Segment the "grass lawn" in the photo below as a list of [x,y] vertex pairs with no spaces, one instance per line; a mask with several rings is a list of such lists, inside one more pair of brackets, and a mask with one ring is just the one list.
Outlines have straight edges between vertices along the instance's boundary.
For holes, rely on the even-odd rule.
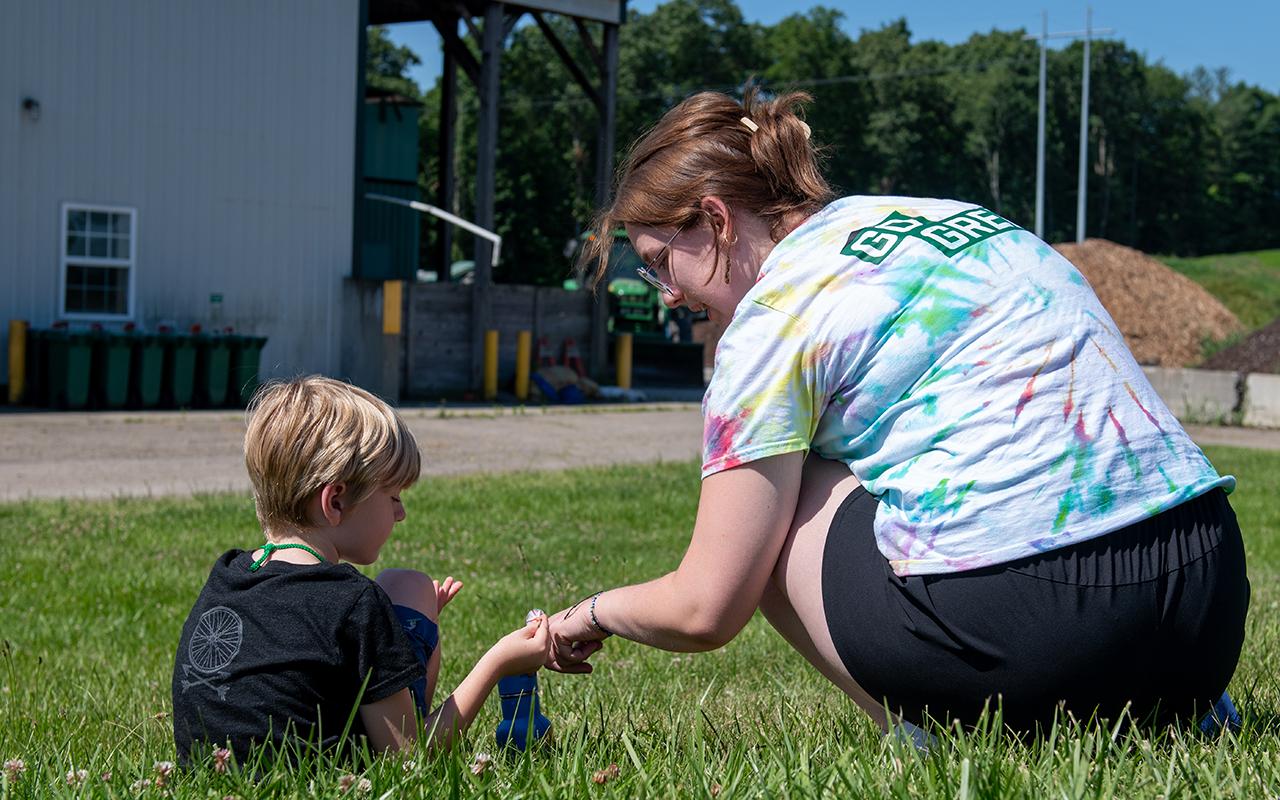
[[1200,284],[1231,310],[1250,331],[1260,328],[1280,316],[1280,249],[1255,252],[1213,255],[1194,258],[1158,257],[1162,262]]
[[[925,755],[883,736],[757,617],[730,646],[708,655],[675,655],[615,640],[598,656],[596,676],[542,675],[544,711],[556,725],[555,744],[526,757],[498,758],[484,775],[468,770],[476,752],[492,752],[498,702],[492,698],[468,739],[448,755],[380,759],[359,773],[372,784],[366,797],[519,796],[551,797],[866,796],[937,797],[1277,797],[1280,791],[1280,503],[1280,454],[1214,448],[1210,458],[1242,480],[1233,502],[1246,532],[1253,596],[1246,649],[1231,690],[1246,719],[1243,733],[1210,740],[1184,730],[1157,733],[1096,724],[1065,724],[1045,740],[1019,742],[993,731],[937,732],[940,742]],[[156,762],[173,760],[168,688],[179,629],[212,561],[224,549],[260,542],[249,497],[230,495],[190,499],[0,504],[0,760],[22,759],[26,770],[10,781],[0,771],[0,797],[160,797],[156,786],[132,788],[137,781],[154,778]],[[443,690],[451,689],[488,644],[519,623],[530,606],[555,609],[602,587],[656,576],[675,565],[687,538],[697,499],[697,466],[681,464],[426,482],[407,493],[408,518],[382,554],[381,566],[411,566],[462,578],[468,586],[445,614]],[[270,770],[260,781],[209,771],[173,775],[164,789],[179,797],[351,797],[341,792],[342,766],[320,763],[302,771]],[[618,777],[598,785],[592,775],[616,762]],[[69,785],[68,771],[87,770],[84,785]]]

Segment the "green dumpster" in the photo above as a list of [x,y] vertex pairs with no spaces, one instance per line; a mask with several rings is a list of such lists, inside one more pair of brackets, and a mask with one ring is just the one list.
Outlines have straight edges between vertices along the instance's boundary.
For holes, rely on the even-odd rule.
[[92,353],[90,334],[71,331],[64,329],[49,330],[47,341],[47,348],[49,367],[49,404],[54,407],[76,409],[86,408],[89,400]]
[[178,334],[162,328],[160,337],[164,351],[164,359],[162,383],[163,400],[169,405],[180,408],[191,407],[195,392],[196,348],[192,337]]
[[237,335],[231,335],[227,337],[231,346],[231,402],[237,402],[242,406],[247,405],[256,392],[260,384],[260,362],[262,350],[268,337]]
[[217,334],[208,334],[200,333],[197,327],[193,327],[192,337],[196,348],[196,378],[195,383],[197,403],[205,407],[216,407],[224,405],[227,400],[227,391],[230,368],[230,350],[225,336]]
[[165,337],[153,334],[133,334],[132,339],[133,355],[129,382],[131,403],[142,408],[154,408],[159,405],[162,399],[165,348],[164,343]]
[[115,409],[124,407],[129,400],[129,382],[133,347],[132,336],[128,333],[117,333],[103,330],[99,328],[89,334],[92,350],[91,380],[93,401],[96,406]]
[[49,378],[48,345],[49,330],[29,329],[27,340],[25,388],[22,402],[26,405],[40,407],[48,406],[49,402],[48,382]]

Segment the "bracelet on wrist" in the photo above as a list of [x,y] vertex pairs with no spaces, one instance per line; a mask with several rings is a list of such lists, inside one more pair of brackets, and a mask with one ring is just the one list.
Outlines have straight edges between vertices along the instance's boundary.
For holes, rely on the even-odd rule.
[[589,610],[589,616],[592,626],[602,633],[606,636],[614,635],[600,623],[595,612],[597,600],[604,591],[596,592],[590,599]]

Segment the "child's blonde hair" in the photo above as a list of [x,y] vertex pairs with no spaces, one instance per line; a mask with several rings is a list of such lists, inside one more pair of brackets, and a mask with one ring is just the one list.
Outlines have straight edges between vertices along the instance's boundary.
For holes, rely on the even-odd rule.
[[266,383],[250,402],[244,447],[246,466],[253,485],[258,518],[264,530],[279,524],[307,527],[312,524],[307,515],[307,502],[327,484],[342,483],[352,505],[363,501],[380,488],[406,488],[416,482],[420,473],[420,454],[415,438],[401,418],[387,403],[359,387],[317,375]]

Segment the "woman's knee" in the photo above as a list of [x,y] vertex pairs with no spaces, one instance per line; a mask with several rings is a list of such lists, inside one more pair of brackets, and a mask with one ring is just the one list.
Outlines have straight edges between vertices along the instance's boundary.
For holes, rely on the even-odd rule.
[[387,593],[393,604],[405,606],[417,610],[435,622],[438,614],[436,590],[432,578],[428,575],[417,570],[397,568],[390,568],[382,571],[375,580]]

